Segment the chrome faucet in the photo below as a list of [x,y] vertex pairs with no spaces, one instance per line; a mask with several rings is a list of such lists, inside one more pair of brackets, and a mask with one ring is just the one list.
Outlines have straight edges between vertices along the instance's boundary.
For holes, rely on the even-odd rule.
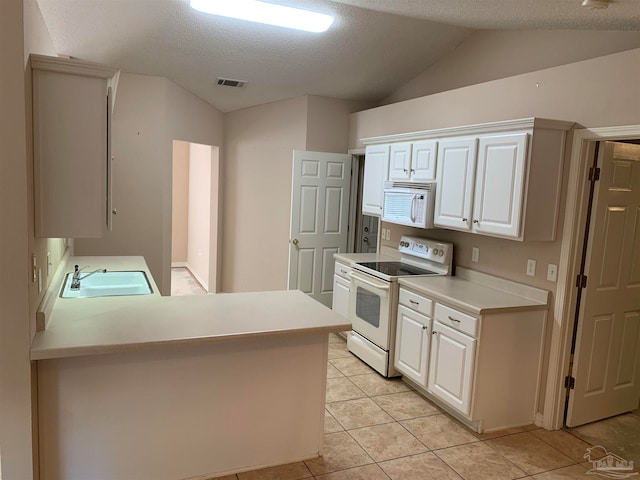
[[104,273],[108,272],[106,268],[102,269],[97,269],[81,277],[80,275],[82,270],[87,267],[80,269],[78,265],[75,265],[74,271],[70,288],[72,290],[76,290],[80,289],[80,281],[98,272]]

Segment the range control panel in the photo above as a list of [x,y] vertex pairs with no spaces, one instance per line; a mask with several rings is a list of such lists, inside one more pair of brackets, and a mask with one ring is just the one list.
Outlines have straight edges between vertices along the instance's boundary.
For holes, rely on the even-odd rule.
[[449,264],[451,260],[453,245],[449,243],[445,243],[427,239],[415,237],[403,236],[400,241],[398,249],[401,254],[411,255],[437,263],[444,264]]

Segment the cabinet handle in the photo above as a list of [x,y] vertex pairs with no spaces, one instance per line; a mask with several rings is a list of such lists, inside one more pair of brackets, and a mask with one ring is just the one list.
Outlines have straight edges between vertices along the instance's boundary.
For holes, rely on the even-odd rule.
[[468,219],[467,218],[463,218],[462,221],[466,223],[467,221],[468,223]]
[[411,304],[415,305],[419,305],[419,302],[418,302],[414,300],[409,300]]
[[474,224],[478,224],[480,222],[476,219],[474,219],[473,222]]
[[427,330],[429,328],[425,325],[423,326],[422,327],[423,330]]
[[341,273],[346,275],[347,273],[348,272],[344,270],[340,270]]
[[437,331],[433,330],[432,331],[432,335],[438,334],[437,333]]
[[408,173],[408,170],[407,169],[403,169],[404,174],[405,173]]
[[411,173],[415,173],[416,170],[415,169],[411,169]]
[[460,323],[461,321],[461,320],[453,318],[454,317],[448,316],[448,319],[453,322]]

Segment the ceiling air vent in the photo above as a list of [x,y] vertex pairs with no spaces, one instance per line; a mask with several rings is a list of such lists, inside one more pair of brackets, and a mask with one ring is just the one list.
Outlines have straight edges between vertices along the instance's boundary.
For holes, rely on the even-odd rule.
[[247,82],[248,81],[232,79],[227,78],[217,77],[217,85],[227,86],[241,88],[245,86]]

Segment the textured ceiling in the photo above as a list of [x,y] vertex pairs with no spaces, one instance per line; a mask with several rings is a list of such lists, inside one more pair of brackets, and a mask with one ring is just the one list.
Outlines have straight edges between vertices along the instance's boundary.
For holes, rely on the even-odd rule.
[[[581,0],[281,0],[277,2],[334,14],[337,22],[325,34],[313,34],[217,17],[194,11],[188,6],[188,0],[37,0],[58,53],[118,67],[126,72],[162,76],[169,78],[222,111],[229,111],[307,94],[364,101],[377,101],[415,77],[461,42],[476,28],[640,30],[640,0],[617,0],[606,10],[591,11],[580,7]],[[214,81],[219,76],[249,81],[243,89],[217,86]]]

